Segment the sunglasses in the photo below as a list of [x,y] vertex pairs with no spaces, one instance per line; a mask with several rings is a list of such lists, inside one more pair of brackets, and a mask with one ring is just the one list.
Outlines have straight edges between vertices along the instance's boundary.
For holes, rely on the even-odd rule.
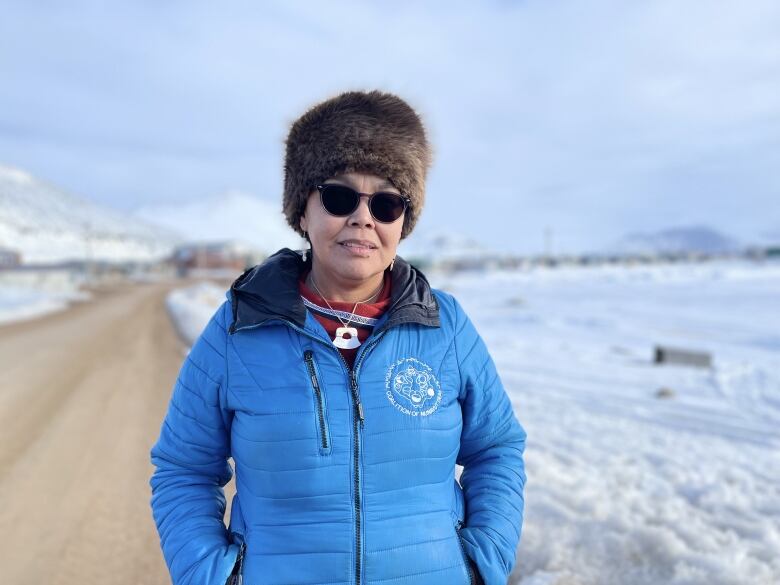
[[322,205],[326,212],[332,215],[341,217],[350,215],[358,207],[361,196],[367,196],[369,210],[373,218],[380,223],[391,223],[399,219],[407,208],[410,202],[409,198],[396,193],[379,191],[372,194],[361,193],[347,186],[336,184],[321,184],[316,186],[319,192]]

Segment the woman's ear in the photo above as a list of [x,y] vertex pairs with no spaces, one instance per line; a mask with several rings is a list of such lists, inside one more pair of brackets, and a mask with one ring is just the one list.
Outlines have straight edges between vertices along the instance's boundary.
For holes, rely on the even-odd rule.
[[305,215],[305,210],[304,212],[299,219],[299,225],[302,231],[306,232],[307,231],[307,221]]

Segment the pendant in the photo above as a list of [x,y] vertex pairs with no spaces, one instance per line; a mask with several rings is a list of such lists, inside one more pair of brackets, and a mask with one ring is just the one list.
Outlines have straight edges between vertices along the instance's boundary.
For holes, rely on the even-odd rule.
[[[341,349],[353,349],[358,347],[362,344],[358,338],[357,328],[351,327],[338,327],[336,331],[336,336],[332,341],[335,346]],[[346,334],[350,336],[347,338],[343,337]]]

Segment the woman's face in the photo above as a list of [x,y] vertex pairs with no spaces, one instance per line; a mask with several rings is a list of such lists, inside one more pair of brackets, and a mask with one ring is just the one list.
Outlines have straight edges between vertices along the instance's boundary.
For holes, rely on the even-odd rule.
[[[394,258],[401,236],[404,214],[392,223],[380,223],[375,220],[368,209],[368,197],[361,197],[358,207],[348,216],[340,217],[329,215],[322,206],[319,193],[316,189],[310,192],[306,207],[300,222],[301,228],[309,234],[318,273],[344,283],[359,284],[383,272]],[[389,181],[375,175],[358,172],[350,172],[332,177],[324,182],[347,185],[361,193],[373,194],[378,191],[400,193]]]

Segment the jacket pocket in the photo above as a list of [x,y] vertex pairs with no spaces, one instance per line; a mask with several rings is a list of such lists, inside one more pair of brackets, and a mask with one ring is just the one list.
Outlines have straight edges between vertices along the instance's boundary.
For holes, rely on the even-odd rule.
[[316,365],[314,359],[312,350],[305,350],[304,354],[304,358],[313,392],[315,411],[315,415],[319,446],[319,453],[322,455],[329,455],[331,451],[331,440],[329,435],[325,395],[322,387],[320,383]]
[[454,526],[459,548],[461,553],[465,571],[466,571],[469,585],[476,585],[476,579],[468,557],[466,553],[460,533],[463,523],[460,519],[457,519],[455,526]]

